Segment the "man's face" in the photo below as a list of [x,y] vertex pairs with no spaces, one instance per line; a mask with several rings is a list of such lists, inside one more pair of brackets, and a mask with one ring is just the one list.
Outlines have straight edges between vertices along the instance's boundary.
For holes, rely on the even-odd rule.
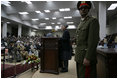
[[81,16],[84,17],[88,14],[89,10],[90,9],[86,6],[82,6],[82,8],[81,6],[79,11]]
[[63,26],[62,25],[61,30],[64,30],[66,28]]

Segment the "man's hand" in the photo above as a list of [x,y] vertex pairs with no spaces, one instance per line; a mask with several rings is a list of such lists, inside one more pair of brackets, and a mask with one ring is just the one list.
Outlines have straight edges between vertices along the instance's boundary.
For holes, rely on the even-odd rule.
[[86,66],[89,66],[90,65],[90,61],[88,59],[84,58],[83,64]]

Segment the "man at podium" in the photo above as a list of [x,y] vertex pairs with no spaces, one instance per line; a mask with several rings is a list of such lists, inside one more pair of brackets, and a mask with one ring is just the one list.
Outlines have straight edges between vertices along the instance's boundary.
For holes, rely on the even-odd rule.
[[61,50],[60,54],[61,66],[61,72],[68,72],[68,60],[72,59],[71,58],[70,45],[70,34],[68,30],[66,29],[68,26],[67,24],[66,26],[62,26],[61,29],[63,30],[63,34],[61,40],[60,38],[61,44]]

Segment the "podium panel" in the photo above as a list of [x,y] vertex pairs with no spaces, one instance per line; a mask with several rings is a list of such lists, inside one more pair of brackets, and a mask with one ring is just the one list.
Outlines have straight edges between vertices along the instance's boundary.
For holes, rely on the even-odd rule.
[[58,54],[58,42],[59,38],[41,38],[41,45],[42,43],[41,52],[41,68],[40,72],[43,73],[45,72],[58,74],[59,73],[58,68],[58,61],[59,63]]

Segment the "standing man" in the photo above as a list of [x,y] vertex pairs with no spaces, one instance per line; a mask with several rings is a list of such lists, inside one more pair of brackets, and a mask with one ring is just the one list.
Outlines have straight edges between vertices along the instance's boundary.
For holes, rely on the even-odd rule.
[[81,19],[80,23],[77,28],[76,33],[77,36],[76,37],[77,40],[76,41],[77,45],[75,54],[75,58],[77,70],[77,77],[84,78],[84,77],[86,78],[93,77],[93,78],[97,77],[96,68],[97,58],[96,53],[97,55],[96,50],[96,49],[99,39],[99,23],[97,19],[92,17],[88,16],[88,13],[91,7],[91,2],[89,1],[79,1],[77,4],[77,9],[79,10],[81,17]]
[[72,59],[71,58],[71,54],[70,43],[70,34],[68,30],[66,29],[68,26],[67,24],[66,26],[62,26],[61,29],[64,31],[61,39],[60,38],[61,44],[61,50],[60,54],[61,66],[61,72],[68,72],[68,60]]

